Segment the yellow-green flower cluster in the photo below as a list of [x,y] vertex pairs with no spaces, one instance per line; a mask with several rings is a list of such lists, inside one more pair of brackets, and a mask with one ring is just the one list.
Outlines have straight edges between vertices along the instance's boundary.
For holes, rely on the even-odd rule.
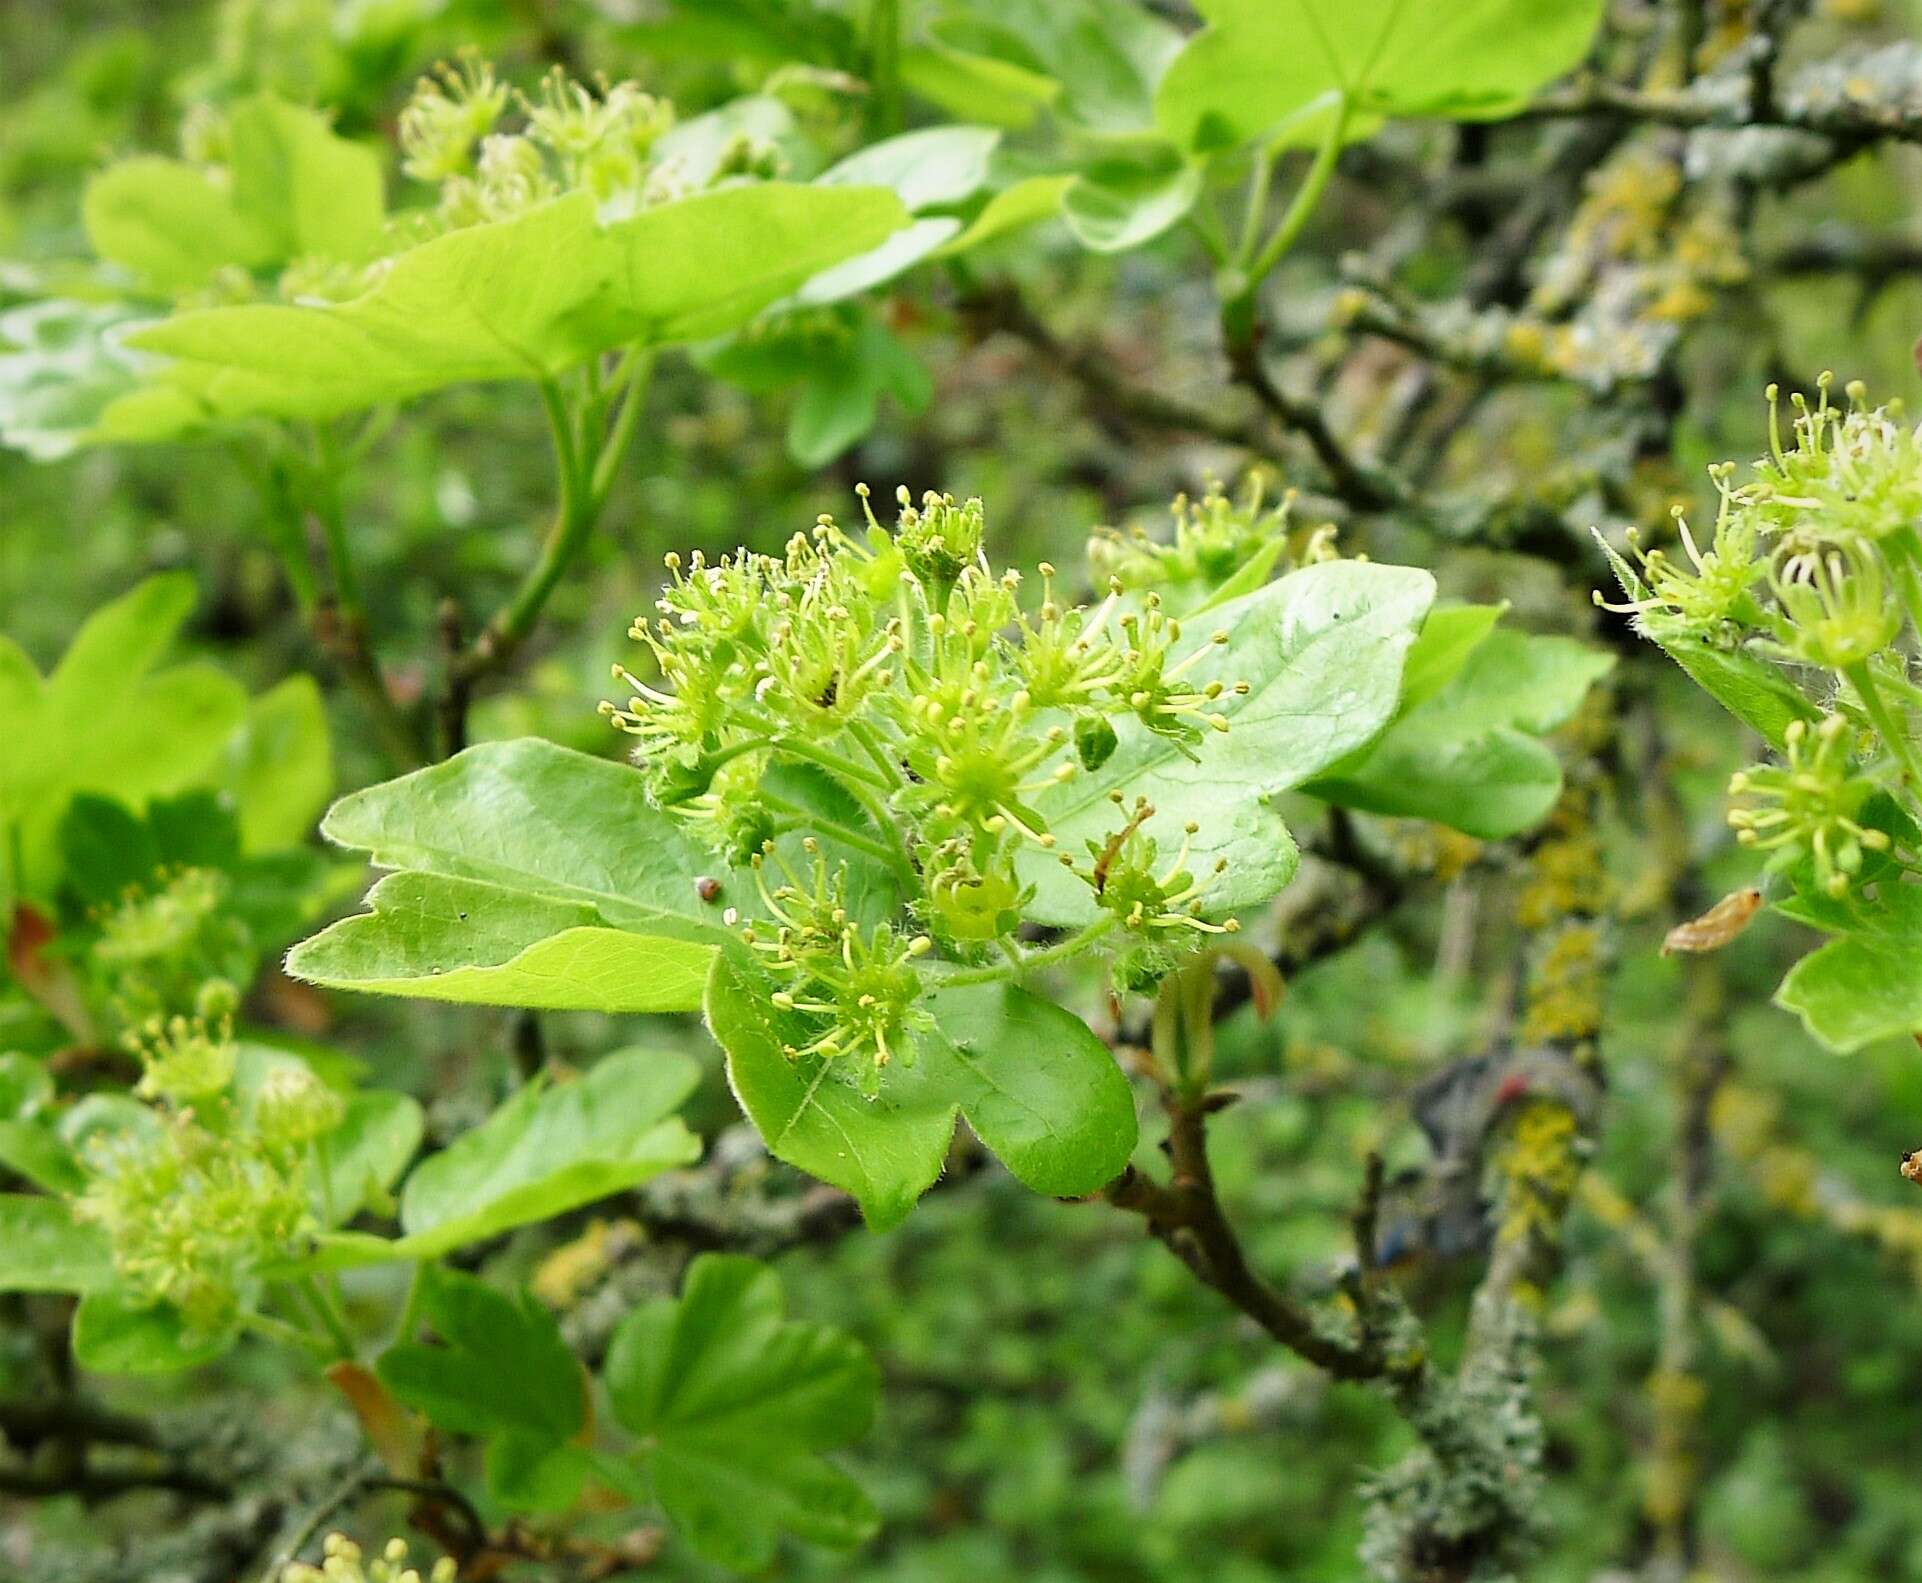
[[[922,986],[913,964],[932,949],[933,941],[925,934],[905,934],[885,920],[864,928],[849,909],[844,873],[831,867],[811,836],[803,844],[811,865],[805,876],[790,869],[772,844],[753,863],[762,901],[773,927],[748,925],[743,936],[779,987],[771,997],[776,1008],[808,1018],[818,1031],[810,1041],[786,1046],[789,1058],[850,1056],[860,1087],[871,1095],[878,1091],[882,1071],[896,1059],[912,1065],[913,1048],[907,1037],[910,1028],[925,1025],[928,1018],[913,1007]],[[781,871],[782,883],[770,887],[766,873],[770,864]]]
[[76,1203],[76,1215],[106,1232],[119,1278],[143,1297],[176,1305],[194,1332],[214,1334],[230,1323],[254,1268],[293,1241],[305,1222],[308,1206],[298,1178],[268,1152],[205,1126],[189,1113],[177,1113],[98,1139],[84,1157],[91,1181]]
[[1290,520],[1296,494],[1290,489],[1272,507],[1266,502],[1267,482],[1259,473],[1251,475],[1233,499],[1218,482],[1210,482],[1198,499],[1179,494],[1171,505],[1174,535],[1165,541],[1139,529],[1124,533],[1105,529],[1090,543],[1090,562],[1098,577],[1117,581],[1124,590],[1158,590],[1171,605],[1184,611],[1205,600],[1247,568],[1264,574],[1276,560],[1285,560],[1287,569],[1337,558],[1333,526],[1295,531]]
[[438,225],[449,228],[508,218],[563,192],[587,192],[604,220],[620,219],[695,189],[737,179],[765,180],[781,175],[785,161],[776,146],[742,132],[697,168],[685,160],[663,157],[659,142],[676,125],[673,106],[629,81],[578,81],[557,68],[544,77],[533,96],[500,83],[492,65],[470,54],[423,77],[400,117],[398,130],[405,174],[440,189]]
[[121,1026],[138,1028],[193,1004],[200,987],[212,979],[242,980],[252,976],[252,956],[248,931],[227,906],[231,886],[226,875],[216,869],[189,866],[161,869],[143,886],[129,886],[110,904],[92,910],[89,920],[98,931],[88,956],[98,993]]
[[311,1222],[307,1185],[309,1146],[338,1127],[346,1114],[344,1100],[301,1063],[276,1064],[247,1097],[234,1092],[239,1053],[231,1027],[237,996],[230,983],[213,981],[198,996],[195,1014],[155,1020],[126,1039],[145,1069],[138,1090],[153,1108],[97,1129],[81,1151],[88,1182],[75,1204],[76,1216],[104,1230],[120,1280],[142,1299],[175,1305],[196,1333],[215,1334],[232,1322],[259,1266],[286,1252]]
[[[650,675],[615,668],[628,697],[602,712],[638,742],[635,756],[656,802],[695,821],[719,852],[762,871],[762,919],[749,930],[758,958],[782,984],[782,1008],[819,1024],[795,1055],[858,1056],[864,1087],[903,1052],[934,950],[961,964],[1010,948],[1036,885],[1035,857],[1058,852],[1048,813],[1053,790],[1106,762],[1123,738],[1166,741],[1188,756],[1230,723],[1223,707],[1246,683],[1196,678],[1228,634],[1169,614],[1159,590],[1110,578],[1093,606],[1066,600],[1052,565],[1039,566],[1039,598],[1025,597],[1022,577],[987,563],[981,502],[901,492],[892,532],[876,520],[863,487],[864,528],[850,533],[825,515],[776,554],[668,557],[668,580],[652,614],[633,623]],[[1156,830],[1147,807],[1117,810],[1115,840],[1091,842],[1088,866],[1064,858],[1111,920],[1142,939],[1205,932],[1202,879],[1189,873],[1180,832]],[[867,852],[885,866],[902,905],[897,916],[857,921],[831,853]],[[805,873],[787,870],[781,839],[807,835]]]
[[1788,399],[1793,418],[1785,436],[1778,389],[1769,387],[1769,450],[1739,485],[1729,465],[1711,470],[1721,500],[1714,532],[1706,550],[1680,525],[1687,565],[1659,550],[1631,549],[1639,564],[1616,563],[1628,600],[1603,607],[1632,615],[1639,630],[1680,651],[1701,644],[1786,665],[1795,684],[1812,688],[1825,714],[1820,726],[1791,725],[1783,763],[1752,766],[1736,777],[1731,791],[1752,801],[1729,816],[1744,843],[1771,853],[1776,869],[1812,862],[1816,886],[1833,897],[1847,892],[1866,852],[1888,849],[1890,837],[1864,821],[1864,810],[1880,790],[1922,810],[1922,765],[1911,714],[1922,696],[1911,675],[1915,631],[1922,628],[1922,437],[1895,404],[1872,409],[1859,381],[1846,387],[1847,406],[1831,404],[1832,375],[1821,376],[1813,403],[1797,393]]
[[1892,841],[1886,832],[1861,823],[1864,808],[1877,789],[1875,782],[1852,766],[1853,730],[1844,716],[1832,713],[1813,729],[1800,720],[1787,727],[1785,762],[1756,764],[1733,775],[1728,792],[1749,802],[1732,810],[1728,816],[1741,844],[1772,854],[1772,866],[1785,868],[1810,860],[1818,887],[1834,898],[1846,894],[1867,853],[1888,851]]

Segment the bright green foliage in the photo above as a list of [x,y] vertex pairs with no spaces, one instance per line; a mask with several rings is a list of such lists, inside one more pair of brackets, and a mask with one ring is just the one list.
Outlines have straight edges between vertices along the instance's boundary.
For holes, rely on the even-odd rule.
[[320,115],[263,94],[239,101],[222,117],[208,113],[188,122],[189,158],[134,157],[109,167],[89,183],[84,204],[87,233],[99,258],[130,271],[138,284],[168,295],[204,288],[223,270],[247,271],[297,260],[342,264],[366,257],[380,237],[384,207],[379,159],[373,152],[335,135]]
[[222,781],[236,804],[242,849],[251,853],[285,848],[306,841],[335,788],[335,779],[326,717],[318,686],[310,676],[293,675],[251,701],[243,727],[231,742]]
[[1023,74],[1023,91],[1033,100],[1049,104],[1064,121],[1093,133],[1134,133],[1147,122],[1155,83],[1182,46],[1179,32],[1149,10],[1123,0],[1002,0],[990,6],[972,6],[937,23],[933,33],[943,51],[938,67],[947,74],[961,70],[956,58],[1004,67],[996,79],[1012,87],[1006,69]]
[[[555,74],[520,98],[471,57],[422,81],[398,126],[404,172],[440,188],[435,208],[386,217],[379,156],[334,134],[320,115],[261,95],[188,117],[185,159],[138,156],[102,171],[87,190],[88,233],[100,257],[132,275],[137,293],[175,299],[176,313],[156,322],[119,307],[50,302],[10,315],[5,335],[18,349],[0,360],[0,435],[50,455],[90,440],[150,440],[249,416],[320,419],[476,380],[549,380],[604,351],[698,340],[734,329],[823,271],[883,244],[908,218],[890,192],[843,172],[830,188],[772,181],[786,162],[776,146],[744,123],[695,148],[696,122],[675,138],[673,108],[626,82],[592,88]],[[917,143],[912,162],[870,149],[878,181],[899,177],[917,204],[954,202],[976,187],[995,133],[962,130],[934,141],[961,145],[959,166]],[[877,272],[856,261],[847,290],[862,290],[951,238],[962,222],[948,218]],[[519,129],[498,130],[513,105]]]
[[520,1225],[551,1218],[636,1185],[668,1168],[690,1163],[699,1156],[699,1142],[672,1113],[697,1083],[699,1069],[690,1058],[668,1051],[636,1050],[611,1053],[580,1078],[556,1084],[530,1082],[486,1121],[422,1163],[407,1179],[401,1198],[402,1256],[421,1259]]
[[1076,1016],[1009,984],[930,991],[917,1006],[915,1025],[899,1040],[898,1066],[871,1096],[835,1076],[833,1055],[795,1052],[811,1030],[808,1017],[782,1008],[771,982],[726,956],[716,963],[706,1003],[709,1026],[728,1053],[730,1082],[774,1154],[853,1194],[876,1229],[897,1223],[941,1172],[958,1111],[1016,1177],[1035,1191],[1065,1197],[1093,1192],[1121,1173],[1132,1151],[1136,1124],[1130,1091],[1107,1049]]
[[1008,228],[1042,216],[1048,206],[1006,206],[985,225],[967,228],[956,210],[986,186],[1000,133],[992,127],[957,126],[926,129],[869,145],[828,169],[817,180],[822,187],[886,188],[895,192],[915,219],[874,248],[823,270],[801,286],[790,300],[745,329],[737,339],[703,349],[700,362],[708,372],[760,394],[796,389],[787,434],[788,453],[804,467],[822,466],[868,435],[875,425],[882,396],[891,396],[906,412],[920,411],[932,391],[924,369],[874,313],[854,306],[851,299],[886,285],[933,256],[948,256]]
[[450,1001],[515,1005],[546,1009],[649,1012],[682,1010],[697,1002],[713,949],[701,941],[644,936],[604,927],[592,905],[544,900],[508,887],[409,872],[384,879],[368,896],[373,913],[342,921],[290,954],[287,969],[296,976],[332,987]]
[[1203,171],[1171,147],[1152,143],[1144,147],[1124,150],[1084,168],[1063,195],[1062,212],[1071,232],[1082,245],[1096,252],[1123,252],[1139,247],[1165,232],[1189,213],[1203,190]]
[[688,197],[603,226],[588,194],[559,196],[508,218],[454,230],[398,255],[367,293],[336,306],[247,305],[186,313],[133,337],[138,346],[173,358],[168,375],[209,417],[230,418],[259,413],[312,419],[415,396],[459,382],[549,378],[608,348],[694,340],[731,329],[829,263],[880,240],[900,222],[898,200],[872,189],[825,190],[768,182]]
[[615,1417],[643,1442],[638,1456],[659,1502],[693,1549],[722,1565],[754,1571],[766,1567],[784,1530],[817,1543],[847,1549],[871,1535],[879,1523],[874,1509],[857,1486],[819,1454],[863,1435],[874,1413],[879,1373],[856,1341],[826,1327],[784,1320],[781,1286],[773,1272],[751,1259],[705,1254],[690,1264],[681,1297],[637,1309],[617,1329],[604,1372]]
[[567,1448],[588,1423],[588,1379],[562,1338],[555,1320],[524,1290],[510,1296],[471,1276],[430,1265],[421,1274],[420,1313],[440,1340],[436,1346],[405,1339],[384,1351],[377,1364],[379,1379],[399,1400],[423,1412],[437,1428],[486,1440],[490,1486],[509,1504],[566,1507],[578,1496],[586,1470]]
[[[1195,873],[1222,872],[1206,895],[1209,908],[1249,907],[1279,889],[1295,871],[1295,848],[1269,802],[1276,794],[1300,786],[1377,735],[1396,711],[1403,661],[1433,597],[1433,580],[1420,570],[1338,561],[1311,565],[1194,618],[1212,634],[1206,646],[1189,643],[1187,682],[1198,694],[1219,687],[1217,711],[1228,727],[1202,751],[1136,717],[1116,721],[1120,745],[1101,766],[1036,796],[1036,808],[1069,849],[1105,839],[1116,827],[1112,798],[1146,797],[1160,816],[1150,834],[1198,826],[1187,847]],[[1083,872],[1055,874],[1032,858],[1023,867],[1038,888],[1033,915],[1059,925],[1094,917],[1099,898]]]
[[[639,741],[640,774],[533,741],[491,745],[338,803],[323,828],[387,868],[368,913],[336,925],[291,953],[289,971],[336,987],[559,1008],[660,1011],[694,1005],[697,977],[738,1098],[775,1154],[852,1193],[875,1225],[896,1222],[939,1173],[958,1114],[1027,1186],[1058,1197],[1092,1193],[1121,1172],[1135,1144],[1134,1104],[1110,1053],[1080,1020],[1026,990],[1016,932],[1024,920],[1083,932],[1035,958],[1069,955],[1111,935],[1136,985],[1170,970],[1191,941],[1238,927],[1226,913],[1272,896],[1294,872],[1295,846],[1270,802],[1363,750],[1402,709],[1406,754],[1419,754],[1430,715],[1458,733],[1471,718],[1495,748],[1448,768],[1450,809],[1486,804],[1485,828],[1519,829],[1544,812],[1560,770],[1533,736],[1566,716],[1603,664],[1574,645],[1506,638],[1471,672],[1492,615],[1424,655],[1419,708],[1402,706],[1402,669],[1434,595],[1425,572],[1331,559],[1325,535],[1304,541],[1300,568],[1263,586],[1289,549],[1286,515],[1210,497],[1178,513],[1175,543],[1097,539],[1109,593],[1095,608],[1066,604],[1049,566],[1030,605],[1015,574],[993,575],[982,554],[983,508],[931,495],[856,539],[825,520],[778,556],[672,557],[658,618],[634,624],[657,680],[619,672],[632,697],[605,712]],[[342,1260],[437,1250],[406,1210],[403,1242],[336,1250]],[[1364,760],[1348,801],[1378,798]]]
[[[1562,790],[1561,762],[1541,738],[1569,719],[1593,683],[1612,668],[1613,657],[1566,638],[1493,630],[1498,608],[1468,608],[1434,613],[1409,659],[1411,680],[1397,718],[1375,743],[1309,786],[1319,796],[1373,813],[1429,819],[1483,839],[1501,839],[1530,829],[1548,813]],[[1455,618],[1436,627],[1440,616]]]
[[247,698],[239,685],[203,662],[162,663],[194,604],[193,584],[183,575],[151,579],[91,617],[51,675],[41,678],[21,649],[0,637],[0,736],[9,746],[0,766],[0,871],[7,879],[0,892],[43,896],[53,881],[54,835],[68,801],[78,791],[100,791],[137,806],[148,797],[193,785],[209,774],[246,718]]
[[1796,964],[1785,978],[1777,994],[1777,1003],[1800,1016],[1812,1034],[1835,1050],[1852,1051],[1875,1040],[1906,1035],[1922,1027],[1922,910],[1913,887],[1897,883],[1884,884],[1876,903],[1857,902],[1843,919],[1830,915],[1819,925],[1839,934]]
[[58,1199],[17,1194],[0,1195],[0,1289],[12,1291],[49,1291],[88,1292],[109,1286],[114,1276],[108,1241],[91,1226],[76,1220],[69,1206]]
[[1163,131],[1185,148],[1207,151],[1246,142],[1314,142],[1325,134],[1335,101],[1346,98],[1355,117],[1443,116],[1461,119],[1496,119],[1514,112],[1532,91],[1580,63],[1602,15],[1599,0],[1467,0],[1439,9],[1401,0],[1206,0],[1198,7],[1211,25],[1189,42],[1163,78],[1154,105]]
[[866,436],[876,423],[882,396],[889,396],[909,413],[923,409],[933,394],[925,369],[875,315],[846,303],[833,308],[766,316],[730,340],[703,349],[698,356],[706,372],[759,395],[796,389],[785,439],[790,456],[806,467],[822,466]]
[[233,1345],[237,1334],[230,1326],[206,1330],[188,1325],[177,1309],[126,1295],[121,1289],[104,1289],[84,1294],[75,1311],[70,1340],[77,1363],[99,1373],[126,1375],[173,1373],[210,1363]]

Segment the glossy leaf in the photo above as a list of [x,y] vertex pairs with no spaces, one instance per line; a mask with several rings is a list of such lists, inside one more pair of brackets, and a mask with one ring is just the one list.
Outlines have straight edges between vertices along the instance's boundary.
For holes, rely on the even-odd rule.
[[231,1327],[213,1332],[195,1332],[172,1304],[136,1301],[116,1290],[96,1290],[84,1296],[75,1311],[71,1342],[75,1359],[82,1367],[101,1373],[135,1375],[171,1373],[209,1363],[230,1349],[238,1338],[238,1329]]
[[109,166],[88,182],[82,205],[84,224],[96,255],[125,269],[140,283],[166,295],[201,285],[217,270],[230,266],[250,268],[268,263],[274,256],[273,238],[241,209],[231,191],[200,167],[164,156],[140,155]]
[[1201,167],[1184,161],[1172,148],[1156,145],[1132,155],[1101,160],[1086,167],[1066,190],[1061,209],[1071,231],[1082,245],[1098,252],[1120,252],[1144,245],[1180,222],[1191,211],[1202,190]]
[[996,193],[960,233],[941,246],[932,256],[941,258],[958,255],[1060,214],[1067,191],[1077,178],[1059,174],[1029,176]]
[[819,1058],[790,1058],[784,1047],[805,1043],[805,1020],[772,1005],[769,985],[753,970],[724,955],[715,964],[707,1001],[708,1024],[728,1055],[730,1083],[773,1154],[856,1197],[868,1222],[879,1230],[897,1223],[940,1173],[958,1113],[1013,1174],[1036,1192],[1065,1197],[1094,1192],[1120,1173],[1134,1149],[1136,1123],[1131,1092],[1107,1047],[1072,1013],[1015,987],[992,985],[934,990],[923,998],[928,1024],[912,1036],[912,1050],[884,1072],[878,1097],[864,1098],[847,1071]]
[[319,689],[312,677],[296,674],[251,701],[244,722],[228,746],[224,783],[231,791],[237,809],[243,846],[249,852],[273,850],[307,841],[335,786],[328,722]]
[[950,125],[918,130],[866,145],[816,178],[824,186],[883,187],[893,190],[912,213],[957,204],[979,191],[988,181],[990,161],[1002,137],[998,129],[985,126]]
[[1819,927],[1845,931],[1796,963],[1775,993],[1776,1004],[1799,1015],[1810,1034],[1833,1051],[1850,1052],[1879,1039],[1906,1035],[1922,1029],[1922,895],[1901,883],[1884,883],[1873,899],[1855,895],[1836,903],[1825,897],[1807,898],[1801,907],[1780,909]]
[[380,159],[373,151],[336,135],[322,115],[267,95],[253,95],[234,104],[228,112],[233,202],[268,242],[277,258],[291,260],[310,256],[351,261],[371,254],[379,240],[385,215]]
[[1132,0],[995,0],[994,4],[976,7],[968,18],[944,22],[938,33],[944,43],[997,57],[1060,84],[1055,109],[1062,118],[1086,130],[1107,134],[1136,132],[1149,123],[1155,86],[1183,45],[1181,34],[1147,7]]
[[[678,820],[650,804],[641,777],[628,767],[531,738],[476,746],[440,764],[350,795],[338,801],[322,823],[322,832],[339,845],[366,852],[373,864],[486,887],[521,898],[542,918],[559,918],[553,908],[591,909],[604,926],[711,946],[732,938],[718,901],[703,901],[701,880],[725,869],[687,836]],[[751,880],[732,887],[752,895]]]
[[712,1562],[742,1570],[760,1570],[772,1559],[782,1531],[835,1548],[851,1548],[875,1532],[879,1518],[860,1489],[819,1455],[862,1435],[871,1421],[878,1393],[878,1370],[857,1340],[826,1327],[785,1320],[779,1279],[765,1265],[740,1256],[704,1254],[690,1264],[680,1299],[655,1302],[627,1316],[613,1337],[604,1373],[615,1416],[642,1442],[637,1454],[667,1515],[692,1548]]
[[336,989],[463,1003],[627,1013],[685,1010],[698,1006],[713,948],[707,943],[606,927],[594,906],[550,900],[509,887],[410,872],[381,879],[367,897],[374,911],[345,919],[294,948],[285,965],[290,976]]
[[382,1090],[371,1090],[349,1096],[341,1125],[317,1143],[314,1150],[314,1198],[324,1224],[342,1225],[364,1209],[392,1203],[387,1194],[419,1149],[424,1130],[424,1115],[418,1102],[408,1095]]
[[928,372],[875,315],[864,313],[852,339],[815,363],[806,374],[795,401],[786,435],[788,452],[802,467],[822,467],[867,437],[878,420],[882,396],[890,396],[906,412],[922,411],[933,394]]
[[1058,101],[1063,87],[1055,78],[1006,60],[933,40],[903,50],[900,64],[902,84],[910,92],[960,120],[1017,130],[1033,125],[1039,112]]
[[1440,8],[1391,0],[1199,0],[1208,27],[1189,41],[1161,81],[1154,108],[1162,129],[1180,145],[1204,151],[1232,147],[1251,140],[1314,141],[1325,134],[1326,106],[1343,93],[1363,116],[1435,116],[1471,120],[1501,118],[1517,109],[1534,90],[1575,67],[1588,50],[1601,16],[1601,0],[1459,0]]

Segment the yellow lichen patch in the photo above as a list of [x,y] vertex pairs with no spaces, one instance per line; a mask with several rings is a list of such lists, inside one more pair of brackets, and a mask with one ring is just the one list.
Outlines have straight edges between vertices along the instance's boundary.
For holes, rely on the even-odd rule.
[[1541,1100],[1527,1103],[1519,1112],[1495,1161],[1502,1184],[1500,1237],[1504,1240],[1527,1237],[1553,1238],[1581,1172],[1580,1131],[1574,1114],[1560,1102]]
[[1520,1031],[1524,1041],[1577,1041],[1593,1037],[1600,1027],[1602,1011],[1602,955],[1600,931],[1591,924],[1569,924],[1555,936],[1530,975],[1525,1010]]

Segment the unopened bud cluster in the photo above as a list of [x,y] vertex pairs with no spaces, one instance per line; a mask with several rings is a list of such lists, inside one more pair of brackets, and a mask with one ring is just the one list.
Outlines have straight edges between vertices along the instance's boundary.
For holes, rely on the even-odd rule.
[[86,920],[95,932],[87,958],[95,992],[103,1007],[119,1026],[144,1029],[152,1020],[193,1004],[201,986],[212,979],[243,980],[252,976],[254,956],[249,932],[228,904],[231,887],[228,875],[214,868],[175,866],[157,870],[145,885],[127,887],[111,903],[91,909]]
[[[981,502],[901,490],[892,531],[877,520],[862,489],[865,526],[851,533],[826,516],[775,554],[667,557],[669,580],[655,608],[630,631],[647,652],[647,678],[616,667],[629,696],[602,713],[638,741],[635,757],[657,802],[690,818],[724,856],[756,867],[761,901],[747,940],[779,989],[776,1004],[814,1032],[792,1041],[791,1055],[855,1058],[870,1093],[882,1068],[910,1057],[917,995],[943,962],[975,963],[1009,951],[1034,890],[1034,862],[1057,860],[1087,884],[1097,912],[1139,940],[1220,930],[1201,916],[1210,879],[1188,872],[1186,832],[1157,829],[1149,806],[1116,807],[1113,839],[1091,841],[1085,862],[1058,850],[1049,811],[1060,788],[1106,763],[1125,740],[1199,758],[1230,722],[1225,708],[1248,684],[1218,674],[1227,632],[1171,614],[1149,576],[1156,559],[1110,572],[1094,604],[1067,599],[1055,567],[1042,563],[1035,587],[987,562]],[[886,864],[899,899],[878,911],[851,903],[842,864],[850,843]],[[1175,555],[1198,561],[1216,547],[1215,506],[1184,513]],[[1255,554],[1251,527],[1225,532],[1205,575],[1223,579]]]
[[1708,646],[1743,661],[1750,656],[1777,665],[1820,706],[1820,722],[1789,725],[1781,762],[1754,765],[1735,776],[1730,792],[1745,801],[1729,815],[1741,842],[1770,854],[1771,866],[1789,870],[1806,863],[1816,886],[1831,897],[1845,894],[1863,867],[1864,854],[1888,851],[1895,842],[1869,815],[1878,793],[1890,793],[1912,813],[1922,804],[1922,771],[1911,711],[1922,697],[1911,676],[1915,632],[1922,629],[1922,432],[1907,423],[1898,402],[1872,409],[1859,382],[1848,386],[1846,406],[1830,402],[1831,377],[1823,375],[1813,404],[1798,394],[1788,398],[1793,415],[1785,437],[1778,392],[1770,386],[1770,450],[1738,484],[1732,464],[1710,470],[1720,498],[1716,520],[1706,546],[1679,520],[1680,555],[1630,542],[1635,564],[1617,562],[1627,599],[1603,607],[1632,616],[1638,629],[1672,649]]
[[441,1558],[425,1575],[410,1563],[410,1549],[405,1539],[390,1539],[377,1557],[367,1558],[360,1547],[336,1532],[325,1540],[323,1561],[319,1567],[297,1562],[290,1564],[279,1573],[278,1583],[453,1583],[458,1571],[452,1558]]

